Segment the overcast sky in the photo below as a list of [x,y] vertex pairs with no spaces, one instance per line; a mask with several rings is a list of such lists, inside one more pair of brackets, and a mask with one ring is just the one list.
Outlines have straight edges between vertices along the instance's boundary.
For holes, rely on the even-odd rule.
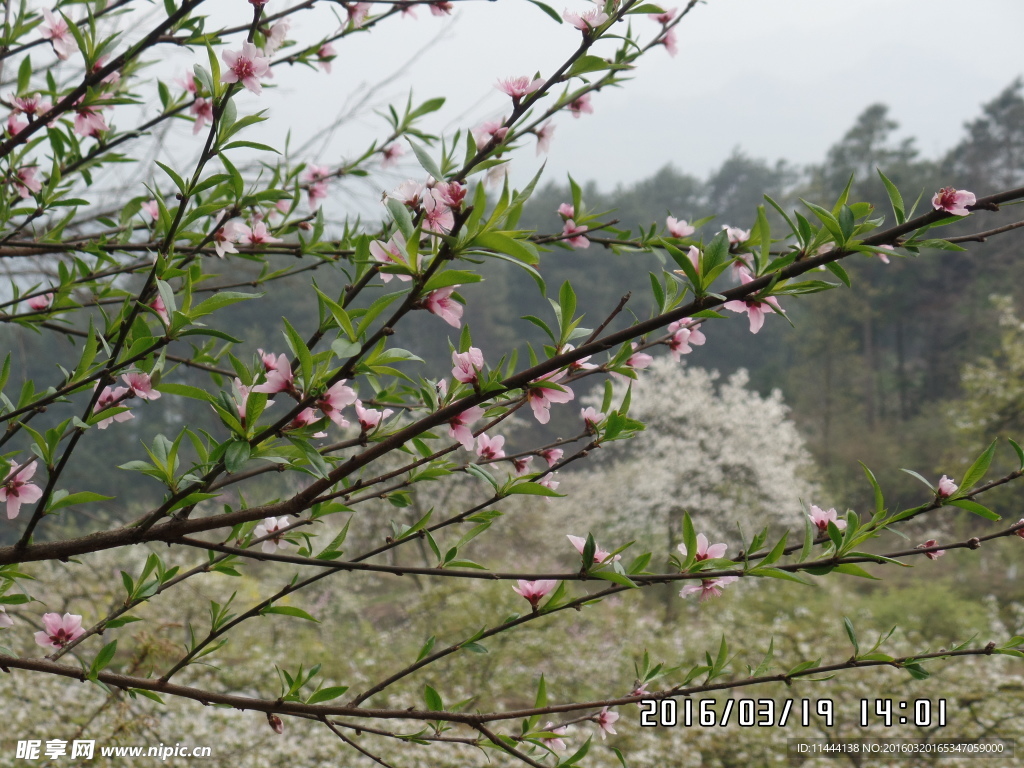
[[[670,162],[682,170],[704,176],[738,147],[752,156],[802,163],[821,161],[826,148],[840,138],[867,105],[881,100],[926,156],[937,155],[957,142],[965,122],[1024,70],[1020,37],[1024,27],[1024,1],[1012,0],[710,0],[696,7],[678,28],[680,53],[673,59],[662,47],[643,57],[631,83],[594,95],[594,115],[559,117],[546,178],[594,179],[604,188],[643,178]],[[450,130],[508,114],[509,99],[493,87],[499,77],[551,72],[577,46],[580,33],[566,24],[558,25],[526,0],[471,1],[458,3],[452,19],[437,19],[420,8],[418,20],[391,18],[370,32],[341,40],[331,76],[296,67],[275,77],[278,88],[259,98],[243,93],[239,108],[270,107],[273,125],[282,138],[289,123],[281,117],[293,108],[304,119],[291,125],[294,146],[328,124],[360,87],[372,89],[370,101],[319,151],[318,161],[334,164],[383,134],[387,126],[369,107],[382,108],[388,101],[402,102],[411,88],[418,101],[443,94],[449,101],[429,127]],[[324,9],[296,15],[291,37],[309,44],[338,26],[330,12]],[[526,178],[539,166],[532,149],[518,154],[513,164],[517,181]],[[657,32],[657,24],[641,15],[632,21],[645,39]],[[389,174],[373,182],[386,189],[399,177]],[[267,8],[271,12],[285,5],[275,0]],[[414,165],[400,175],[420,175]],[[570,0],[569,7],[584,8],[580,0]],[[567,4],[549,0],[559,12]]]

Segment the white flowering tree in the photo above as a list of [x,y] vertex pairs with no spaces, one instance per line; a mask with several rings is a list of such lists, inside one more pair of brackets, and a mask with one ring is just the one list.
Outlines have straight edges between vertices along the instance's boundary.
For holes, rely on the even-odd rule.
[[[684,367],[667,356],[653,361],[631,388],[630,415],[646,425],[642,438],[613,446],[597,455],[586,471],[577,472],[559,490],[572,490],[573,499],[593,520],[593,510],[602,509],[611,534],[625,540],[645,534],[645,543],[667,539],[673,548],[681,539],[683,514],[687,511],[705,533],[716,538],[731,538],[751,521],[775,527],[778,531],[800,525],[802,504],[812,499],[812,487],[808,481],[811,459],[777,389],[766,398],[748,388],[749,374],[741,369],[719,384],[717,373],[693,366]],[[587,400],[597,409],[612,410],[598,391]]]
[[[998,520],[977,498],[1023,472],[985,481],[995,444],[954,481],[946,476],[909,508],[890,508],[876,485],[876,508],[861,514],[812,508],[795,542],[758,524],[730,557],[684,514],[670,567],[653,568],[651,554],[575,530],[573,564],[526,572],[503,540],[515,526],[504,502],[558,497],[552,473],[580,462],[606,442],[645,436],[626,395],[603,412],[585,410],[575,434],[555,442],[504,444],[501,424],[520,410],[543,424],[575,399],[574,388],[611,375],[620,394],[658,352],[685,354],[698,337],[713,345],[716,324],[743,314],[751,332],[784,320],[786,304],[849,282],[843,260],[906,255],[1006,232],[999,206],[1024,198],[1024,188],[973,193],[945,187],[917,212],[882,175],[893,210],[882,215],[847,194],[788,213],[772,201],[750,213],[751,230],[713,228],[675,218],[634,236],[588,209],[577,186],[562,208],[562,230],[532,233],[516,226],[534,183],[515,190],[502,177],[519,150],[548,149],[557,119],[591,113],[600,90],[618,83],[651,49],[675,50],[675,30],[699,3],[675,10],[623,0],[565,13],[567,47],[561,65],[537,76],[494,75],[509,102],[501,118],[436,137],[419,128],[423,117],[442,108],[440,97],[392,111],[385,135],[341,164],[319,164],[266,143],[268,125],[301,119],[294,107],[263,113],[257,96],[284,64],[327,69],[345,39],[385,25],[425,4],[433,15],[450,13],[453,3],[220,2],[231,22],[209,18],[212,2],[9,4],[0,61],[11,80],[2,162],[0,259],[14,266],[0,319],[16,333],[52,334],[44,372],[32,377],[8,356],[2,370],[4,546],[0,546],[0,669],[19,678],[91,682],[113,699],[128,697],[156,709],[169,699],[260,713],[279,735],[288,720],[312,722],[344,749],[384,764],[369,739],[392,741],[410,751],[472,746],[512,764],[588,765],[592,739],[563,740],[572,723],[613,735],[623,705],[875,667],[898,668],[919,679],[940,659],[997,654],[1020,658],[1021,636],[894,656],[856,640],[852,657],[773,662],[768,638],[753,632],[743,640],[769,654],[755,668],[734,667],[725,641],[692,666],[668,667],[637,655],[636,679],[602,679],[597,697],[549,689],[539,673],[523,690],[477,695],[459,679],[497,653],[516,654],[516,634],[643,593],[650,585],[672,583],[687,597],[715,598],[733,581],[867,573],[1018,534],[1021,524],[992,526],[963,541],[891,544],[887,531],[946,507]],[[256,624],[294,638],[330,617],[334,595],[396,584],[386,601],[362,608],[365,648],[377,646],[388,606],[417,597],[406,575],[422,582],[453,581],[475,600],[473,625],[449,619],[442,603],[430,615],[436,627],[413,657],[346,681],[321,673],[338,647],[296,657],[281,649],[274,668],[240,679],[208,667],[240,650],[231,641]],[[626,323],[627,296],[616,306],[587,308],[587,326],[571,285],[551,286],[551,313],[528,320],[546,337],[535,346],[483,352],[462,320],[464,304],[489,300],[480,272],[495,261],[528,271],[545,295],[542,261],[555,248],[603,247],[651,254],[653,312]],[[333,187],[395,161],[409,147],[421,169],[384,196],[380,223],[326,218]],[[235,305],[258,305],[265,321],[285,285],[297,285],[316,318],[301,323],[282,319],[273,335],[247,338],[227,322]],[[435,336],[452,331],[451,372],[432,377],[414,348],[420,328]],[[195,67],[180,84],[141,76],[171,48],[187,50]],[[167,130],[168,141],[195,142],[197,160],[152,161],[153,133]],[[116,473],[129,473],[123,520],[96,487]],[[136,428],[131,461],[107,464],[106,436]],[[458,508],[444,501],[445,486],[468,477],[476,483],[476,500]],[[940,226],[996,215],[985,231],[936,240]],[[302,24],[304,15],[329,4],[346,10],[337,28]],[[112,604],[79,587],[100,571],[111,583]],[[76,476],[68,468],[85,455],[104,469]],[[338,287],[295,278],[313,270],[335,276]],[[137,183],[116,172],[132,160],[142,167]],[[56,592],[33,583],[60,573]],[[230,579],[240,580],[229,598],[217,593]]]

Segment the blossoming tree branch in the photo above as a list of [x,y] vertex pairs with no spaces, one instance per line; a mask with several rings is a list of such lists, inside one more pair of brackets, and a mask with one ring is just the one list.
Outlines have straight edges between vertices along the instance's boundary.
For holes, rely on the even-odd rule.
[[[565,530],[572,570],[522,571],[513,554],[497,569],[471,560],[474,540],[504,535],[500,504],[516,496],[536,505],[561,495],[556,474],[613,440],[644,440],[643,424],[630,416],[630,385],[661,354],[682,363],[695,346],[713,345],[719,323],[748,322],[751,334],[785,320],[789,302],[829,300],[805,295],[850,287],[845,260],[915,257],[1008,231],[1000,206],[1024,198],[1024,190],[933,190],[912,207],[880,170],[891,212],[842,196],[788,211],[771,199],[750,214],[750,229],[675,218],[634,235],[588,207],[578,186],[559,209],[563,230],[537,233],[517,227],[537,180],[514,190],[506,175],[521,153],[554,151],[559,120],[584,119],[600,107],[600,91],[619,84],[654,50],[676,55],[678,31],[698,2],[676,9],[618,0],[561,13],[533,2],[564,29],[565,57],[553,72],[494,73],[507,107],[500,117],[438,137],[423,131],[423,118],[444,108],[442,97],[392,110],[381,138],[339,164],[282,154],[262,140],[263,123],[296,118],[260,110],[260,99],[283,66],[303,66],[324,79],[348,37],[453,12],[453,2],[230,2],[232,26],[217,28],[202,1],[119,2],[9,6],[0,62],[9,83],[3,136],[0,257],[13,265],[0,319],[15,330],[71,338],[75,347],[44,381],[27,379],[7,355],[0,377],[4,546],[0,548],[0,669],[9,674],[54,675],[160,703],[169,696],[264,713],[272,730],[286,734],[288,718],[313,719],[338,737],[339,750],[354,749],[381,764],[367,738],[398,739],[410,749],[435,742],[470,743],[531,766],[585,765],[592,738],[571,738],[566,729],[582,725],[605,739],[627,703],[804,679],[873,665],[923,678],[931,665],[963,655],[1020,655],[1021,636],[899,657],[859,647],[846,659],[772,660],[746,672],[731,664],[727,641],[691,669],[638,661],[636,680],[607,679],[604,698],[575,701],[538,680],[534,706],[510,707],[484,700],[458,704],[416,675],[445,658],[483,652],[489,639],[536,622],[559,622],[578,610],[601,611],[603,599],[670,583],[683,600],[715,600],[736,581],[772,578],[807,584],[814,577],[876,573],[1024,534],[1024,520],[965,539],[889,547],[883,535],[913,519],[953,508],[996,522],[984,494],[1024,475],[1023,449],[994,443],[972,464],[928,480],[913,507],[891,509],[869,469],[876,504],[871,512],[838,511],[822,500],[808,504],[803,531],[783,533],[765,527],[744,542],[711,542],[687,514],[667,569],[626,541],[597,541],[589,530]],[[245,693],[196,675],[247,621],[317,622],[315,614],[290,603],[310,585],[361,573],[507,583],[507,603],[490,606],[488,625],[424,645],[418,658],[361,690],[321,679],[317,659],[287,659]],[[109,498],[67,479],[70,458],[156,409],[186,405],[214,414],[215,427],[146,432],[138,457],[115,468],[161,488],[162,502],[118,523],[98,514]],[[283,585],[262,577],[260,600],[211,604],[208,626],[192,626],[173,661],[144,675],[125,667],[147,604],[173,616],[183,584],[237,577],[263,562],[292,568]],[[527,272],[550,302],[550,315],[526,319],[547,338],[539,347],[485,351],[473,343],[460,288],[481,281],[481,264],[499,261]],[[558,250],[596,248],[661,255],[670,268],[651,272],[653,312],[626,323],[631,298],[582,312],[572,285],[546,286],[543,261]],[[53,609],[34,598],[33,567],[107,551],[126,553],[113,609],[95,615]],[[266,302],[285,284],[300,287],[319,320],[306,328],[282,319],[279,337],[238,339],[217,325],[231,304]],[[385,192],[378,223],[331,223],[333,187],[396,165],[404,157],[420,166],[413,177]],[[148,147],[158,129],[199,151],[195,164],[157,163],[115,205],[98,184],[117,163],[149,163]],[[417,498],[429,511],[408,526],[372,516],[377,545],[346,550],[348,523],[376,500]],[[452,337],[450,374],[428,377],[423,359],[399,343],[410,324]],[[512,423],[547,423],[557,411],[579,414],[572,437],[539,443]],[[143,73],[166,49],[187,51],[195,66],[175,78],[146,80]],[[442,504],[444,484],[470,483],[477,500],[461,508]],[[1015,451],[1021,467],[1005,476],[987,477],[995,450]],[[325,36],[303,19],[323,5],[338,11],[338,26]],[[379,695],[397,688],[416,691],[419,707],[383,707]],[[603,384],[603,404],[579,408],[579,386]],[[973,234],[941,238],[943,226],[981,219]],[[334,271],[345,287],[330,293],[308,278]],[[270,494],[257,481],[273,472],[288,480]],[[417,548],[423,565],[398,564],[393,555]],[[235,263],[262,267],[257,278],[238,279]],[[148,552],[143,567],[127,567],[140,547]],[[181,630],[157,629],[178,643]]]

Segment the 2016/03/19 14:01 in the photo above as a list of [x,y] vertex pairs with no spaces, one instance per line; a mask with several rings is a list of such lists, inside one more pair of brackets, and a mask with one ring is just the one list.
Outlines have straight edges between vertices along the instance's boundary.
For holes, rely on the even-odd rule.
[[[742,727],[785,727],[792,719],[801,726],[808,727],[813,716],[827,727],[833,727],[835,720],[835,705],[832,699],[787,699],[779,703],[772,699],[726,699],[720,708],[716,699],[700,699],[684,698],[681,707],[673,697],[659,700],[642,700],[640,704],[642,727],[671,727],[676,726],[725,727],[735,714],[736,723]],[[885,727],[912,724],[918,727],[946,726],[946,699],[938,699],[934,707],[931,699],[917,699],[912,702],[894,700],[890,698],[861,699],[859,710],[859,725],[867,728],[872,718]]]

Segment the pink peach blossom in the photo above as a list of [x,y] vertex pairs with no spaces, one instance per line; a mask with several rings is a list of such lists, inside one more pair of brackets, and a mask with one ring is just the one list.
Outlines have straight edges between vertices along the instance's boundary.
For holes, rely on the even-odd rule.
[[[561,482],[554,479],[554,473],[536,481],[538,485],[543,486],[552,490],[556,490]],[[546,499],[548,502],[550,499]]]
[[474,450],[475,440],[470,425],[482,417],[484,413],[484,409],[477,406],[473,406],[458,414],[449,419],[449,436],[459,441],[468,452]]
[[938,484],[938,494],[940,498],[946,498],[954,494],[958,489],[958,485],[951,479],[944,475],[943,475]]
[[531,384],[536,385],[528,387],[526,394],[529,403],[538,422],[546,425],[550,419],[550,408],[552,404],[570,402],[574,397],[574,393],[568,386],[562,385],[558,389],[546,385],[554,383],[564,376],[564,372],[556,372],[534,380]]
[[[598,368],[597,365],[588,363],[592,356],[588,355],[577,360],[569,364],[568,369],[569,373],[577,372],[581,370],[593,370]],[[571,351],[575,349],[575,346],[571,344],[566,344],[559,350],[563,353]]]
[[23,166],[16,171],[14,182],[14,186],[20,198],[26,198],[31,194],[40,192],[42,188],[41,182],[36,179],[37,168],[34,166]]
[[[599,564],[605,562],[611,554],[610,552],[602,549],[595,544],[593,564]],[[584,551],[586,543],[586,538],[572,535],[567,535],[567,537],[578,552],[582,555]],[[621,555],[615,555],[612,562],[617,561],[621,559]]]
[[941,188],[933,197],[932,202],[934,209],[941,210],[956,216],[966,216],[970,214],[968,207],[977,203],[974,193],[964,190],[958,190],[952,187]]
[[[93,411],[94,415],[112,407],[124,407],[123,401],[131,391],[125,387],[114,387],[106,386],[102,391]],[[98,429],[105,430],[113,422],[123,422],[134,418],[134,415],[129,409],[101,420],[96,425]]]
[[[248,397],[253,388],[243,385],[239,377],[235,377],[232,386],[232,397],[240,417],[244,421],[246,417],[246,407]],[[272,405],[272,402],[268,402],[267,406]]]
[[366,2],[358,2],[352,5],[343,4],[346,9],[348,18],[347,19],[354,29],[359,29],[363,27],[372,7],[370,3]]
[[387,196],[401,201],[408,207],[415,210],[419,208],[422,196],[425,188],[424,185],[410,179],[403,182],[391,193]]
[[813,503],[810,507],[810,513],[808,517],[821,533],[827,531],[829,522],[833,522],[839,530],[845,530],[847,527],[847,521],[838,517],[835,508],[824,511]]
[[[775,297],[770,296],[763,300],[745,299],[726,302],[723,306],[728,310],[739,313],[748,313],[751,333],[756,334],[762,327],[766,316],[773,313],[773,307],[780,312],[784,313]],[[754,278],[745,269],[740,272],[741,283],[746,284],[752,282]]]
[[581,14],[572,12],[567,10],[563,12],[563,19],[571,25],[585,33],[589,32],[599,27],[608,21],[609,16],[599,8],[594,8]]
[[453,209],[457,209],[461,207],[467,193],[467,188],[458,182],[454,181],[452,182],[438,182],[433,189],[433,195],[437,200]]
[[544,78],[537,78],[532,80],[526,76],[521,76],[497,81],[495,87],[511,97],[517,103],[522,97],[533,93],[539,89],[545,82]]
[[482,351],[475,347],[471,347],[464,353],[452,352],[453,365],[452,376],[457,380],[464,383],[473,384],[479,382],[479,377],[484,365],[484,361]]
[[538,127],[533,131],[537,139],[537,144],[536,153],[538,156],[549,151],[556,125],[549,121]]
[[662,24],[663,26],[668,24],[675,18],[676,12],[676,8],[666,10],[659,14],[648,14],[648,18]]
[[588,407],[581,410],[581,416],[584,421],[588,432],[596,431],[599,423],[605,419],[605,414],[597,412],[596,408]]
[[489,438],[486,434],[480,434],[477,439],[476,451],[478,456],[485,461],[494,461],[505,457],[505,453],[503,447],[505,440],[504,436],[498,435]]
[[108,127],[101,113],[103,106],[95,104],[88,106],[78,106],[75,108],[76,114],[74,122],[74,132],[84,137],[97,137],[103,132],[107,131]]
[[310,185],[307,190],[308,201],[311,209],[315,211],[319,208],[321,201],[325,199],[328,195],[327,181],[320,181]]
[[370,432],[374,430],[386,419],[393,414],[393,409],[384,409],[383,411],[371,408],[364,408],[361,401],[357,399],[354,404],[357,418],[362,432]]
[[564,223],[563,227],[562,240],[573,247],[579,249],[589,248],[590,242],[584,234],[588,231],[588,227],[584,225],[577,226],[572,219],[567,219]]
[[7,126],[7,130],[13,137],[28,127],[28,122],[18,118],[18,112],[13,112],[8,117]]
[[667,329],[672,335],[666,343],[674,360],[678,362],[682,354],[689,354],[692,350],[691,345],[703,345],[706,341],[706,337],[699,329],[699,325],[688,326],[689,320],[680,320],[669,325]]
[[274,55],[286,41],[291,24],[290,20],[286,18],[280,20],[271,27],[265,36],[265,42],[263,48],[263,52],[264,56],[269,57]]
[[540,457],[545,460],[550,468],[554,467],[561,459],[564,454],[564,450],[557,448],[548,448],[550,449],[545,449],[539,452]]
[[38,486],[30,481],[38,467],[36,461],[32,460],[19,470],[19,463],[14,460],[10,460],[10,469],[0,485],[0,502],[6,502],[6,510],[8,519],[13,519],[18,516],[21,505],[35,503],[42,497],[42,491]]
[[284,730],[284,724],[282,720],[278,715],[267,713],[267,717],[268,723],[273,731],[278,735],[282,735]]
[[15,108],[15,114],[21,112],[34,117],[44,114],[52,108],[52,103],[43,98],[41,94],[35,94],[33,95],[21,97],[12,95],[11,100]]
[[439,16],[451,15],[453,8],[454,8],[453,3],[446,0],[437,0],[434,2],[429,3],[430,12],[434,16],[441,17]]
[[265,382],[252,388],[253,392],[271,395],[281,392],[294,392],[294,374],[286,356],[282,353],[278,358],[275,368],[267,370]]
[[664,46],[671,57],[675,57],[678,52],[677,35],[676,31],[673,27],[672,29],[667,30],[658,42]]
[[[876,256],[885,264],[889,265],[890,260],[887,254],[879,252],[876,252]],[[877,248],[884,249],[888,251],[894,251],[894,246],[886,244],[877,246]]]
[[55,16],[48,8],[42,11],[46,22],[40,26],[40,34],[45,39],[50,40],[54,51],[59,59],[67,60],[78,47],[74,37],[71,32],[67,21],[61,16]]
[[[695,558],[697,562],[709,559],[716,559],[724,557],[727,548],[727,544],[721,543],[710,545],[706,536],[702,533],[696,536],[697,548],[697,552]],[[687,548],[684,543],[678,544],[678,549],[684,559],[688,556]]]
[[553,727],[553,723],[549,721],[543,728],[547,733],[557,734],[558,737],[545,737],[541,739],[550,749],[557,750],[565,750],[566,746],[565,741],[559,737],[566,734],[568,726]]
[[287,366],[287,358],[283,354],[277,357],[272,353],[264,352],[263,348],[258,348],[257,351],[264,366],[265,371],[270,371],[277,370],[282,364]]
[[13,620],[6,612],[5,606],[0,606],[0,629],[4,629],[9,628],[14,624]]
[[34,636],[36,643],[43,647],[60,650],[85,634],[85,630],[82,626],[82,616],[65,613],[62,618],[58,613],[45,613],[42,618],[44,630],[36,632]]
[[198,84],[193,73],[187,70],[182,76],[178,77],[173,80],[173,83],[188,93],[194,96],[198,93]]
[[700,593],[699,602],[705,602],[710,599],[721,596],[723,587],[736,581],[739,577],[731,576],[710,579],[703,579],[700,584],[692,584],[683,587],[679,593],[680,597],[686,597],[692,594]]
[[398,159],[404,155],[405,151],[401,144],[393,143],[385,146],[381,150],[381,168],[388,168],[398,164]]
[[222,74],[221,81],[227,83],[234,83],[241,82],[248,90],[257,95],[261,93],[262,88],[259,78],[267,76],[270,69],[268,59],[263,56],[262,51],[250,42],[244,41],[240,51],[233,51],[227,50],[222,53],[222,59],[229,68]]
[[726,231],[729,242],[732,245],[738,244],[749,240],[750,236],[750,230],[744,230],[739,228],[735,228],[727,225],[723,225],[722,230]]
[[255,539],[259,539],[269,535],[273,535],[261,543],[261,548],[264,553],[272,554],[279,549],[284,549],[290,546],[290,542],[284,539],[280,530],[288,525],[287,515],[279,518],[269,517],[254,528],[253,535]]
[[471,131],[478,149],[482,149],[486,146],[493,142],[497,144],[503,141],[508,131],[508,127],[504,126],[505,117],[498,121],[486,121],[482,124]]
[[449,234],[454,226],[454,215],[452,211],[443,201],[440,194],[432,188],[423,198],[423,227],[424,231],[440,234]]
[[595,721],[600,729],[603,741],[608,733],[615,735],[617,733],[612,725],[621,717],[616,712],[609,711],[608,707],[604,707],[597,716]]
[[685,219],[678,220],[670,216],[666,218],[666,226],[671,236],[677,238],[685,238],[695,233],[696,229],[688,223]]
[[162,297],[158,295],[155,299],[148,304],[149,307],[153,309],[165,324],[170,324],[170,317]]
[[[1020,538],[1024,539],[1024,528],[1021,528],[1014,532]],[[1020,519],[1016,525],[1024,525],[1024,518]]]
[[263,221],[255,221],[251,228],[241,224],[237,225],[239,234],[237,242],[244,244],[254,245],[276,243],[282,242],[282,239],[271,236],[267,227]]
[[343,417],[341,412],[344,407],[354,404],[358,399],[356,392],[345,384],[347,380],[341,380],[330,387],[316,400],[316,405],[321,411],[326,416],[335,424],[340,427],[348,426],[347,420]]
[[[945,550],[939,549],[938,550],[930,551],[924,553],[927,558],[931,560],[937,559],[945,554]],[[922,544],[917,545],[917,549],[926,549],[934,546],[938,543],[934,539],[930,539]]]
[[533,460],[534,456],[526,456],[513,459],[514,475],[520,477],[530,473],[530,466]]
[[150,217],[154,221],[158,219],[160,214],[158,202],[154,199],[141,202],[141,210],[145,211]]
[[569,109],[574,118],[578,118],[583,114],[593,114],[593,108],[591,102],[591,94],[585,93],[569,104]]
[[[626,365],[636,370],[642,370],[650,366],[653,362],[654,358],[649,354],[642,352],[635,352],[626,360]],[[630,344],[633,350],[637,349],[638,345],[635,341]]]
[[161,398],[161,393],[153,388],[150,375],[144,372],[133,372],[122,375],[122,379],[127,385],[132,395],[148,401]]
[[51,305],[53,301],[53,293],[48,293],[30,298],[27,303],[32,310],[41,311],[48,309]]
[[[317,413],[313,407],[308,407],[299,412],[286,427],[286,429],[300,429],[312,425],[324,417]],[[313,434],[313,438],[322,438],[327,436],[326,432],[321,431]],[[267,405],[273,405],[271,400]]]
[[330,74],[332,71],[332,61],[337,55],[336,49],[329,43],[324,43],[317,51],[318,64],[324,72]]
[[247,227],[235,218],[228,221],[214,233],[213,241],[216,253],[219,258],[224,258],[225,254],[238,252],[234,244],[240,241],[243,236],[250,232]]
[[[372,241],[369,247],[370,254],[378,263],[387,264],[393,263],[406,265],[406,258],[405,254],[406,242],[401,232],[396,231],[388,241]],[[380,276],[383,282],[390,282],[393,277],[397,277],[401,281],[407,282],[412,280],[412,276],[407,274],[394,274],[386,272],[380,272]]]
[[190,113],[195,119],[193,127],[193,135],[198,134],[207,123],[212,123],[213,119],[213,106],[212,102],[204,98],[197,98],[190,107]]
[[533,581],[525,580],[517,580],[517,586],[512,587],[513,591],[528,600],[534,610],[536,610],[540,601],[557,587],[558,583],[556,580],[537,580]]
[[424,299],[424,306],[429,312],[438,316],[450,325],[456,328],[461,327],[461,319],[464,307],[451,296],[460,285],[455,285],[431,291]]

